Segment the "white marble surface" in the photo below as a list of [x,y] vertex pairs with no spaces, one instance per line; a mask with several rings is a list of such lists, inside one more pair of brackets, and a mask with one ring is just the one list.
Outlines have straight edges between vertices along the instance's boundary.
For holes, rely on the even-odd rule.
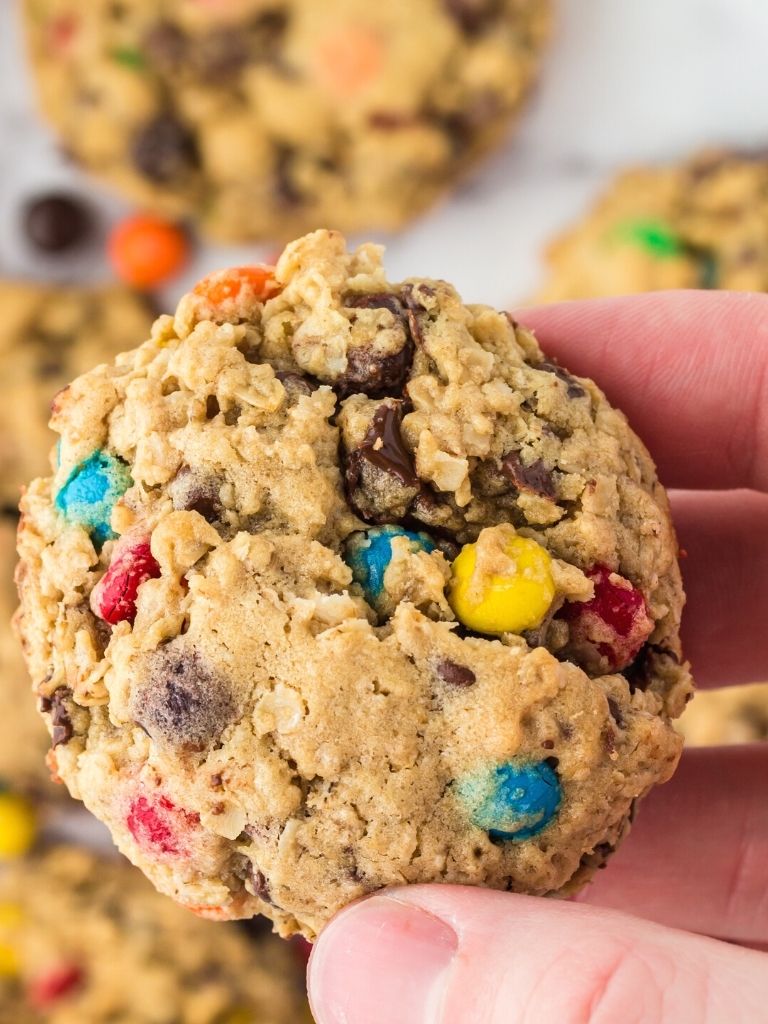
[[[700,145],[768,146],[768,0],[559,0],[559,25],[539,89],[519,131],[462,191],[405,233],[388,241],[388,264],[393,278],[420,273],[454,280],[468,300],[505,305],[528,293],[540,277],[540,250],[549,236],[576,215],[615,168],[629,161],[675,159]],[[72,279],[109,276],[98,246],[77,261],[41,260],[25,249],[16,221],[22,197],[41,189],[75,184],[99,205],[105,226],[127,207],[65,164],[34,110],[17,24],[18,0],[0,0],[0,273]],[[187,283],[214,267],[261,257],[265,250],[254,246],[238,248],[201,247],[186,275],[167,290],[166,301],[171,302]]]

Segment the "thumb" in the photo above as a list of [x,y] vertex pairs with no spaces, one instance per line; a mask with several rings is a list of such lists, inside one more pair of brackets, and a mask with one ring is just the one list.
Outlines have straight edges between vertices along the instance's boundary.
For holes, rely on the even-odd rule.
[[763,1018],[768,997],[768,960],[763,954],[666,928],[611,911],[563,902],[453,886],[416,886],[386,891],[343,910],[323,931],[313,951],[309,969],[310,998],[317,1024],[516,1024],[534,1021],[538,1024],[688,1024],[751,1024]]

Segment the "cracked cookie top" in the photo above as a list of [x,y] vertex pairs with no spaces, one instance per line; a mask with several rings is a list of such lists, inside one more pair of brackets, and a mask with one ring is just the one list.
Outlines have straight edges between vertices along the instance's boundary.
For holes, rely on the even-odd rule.
[[286,933],[300,930],[310,938],[343,903],[385,884],[440,880],[544,893],[574,889],[604,860],[625,832],[634,801],[673,771],[681,744],[669,721],[681,712],[691,687],[678,640],[683,597],[666,497],[647,451],[595,384],[547,360],[530,331],[488,307],[464,305],[450,284],[431,280],[387,281],[376,245],[348,252],[340,234],[320,230],[287,246],[276,267],[243,267],[210,275],[155,324],[149,342],[73,382],[56,400],[52,423],[61,436],[55,473],[30,485],[22,504],[19,625],[37,693],[58,711],[52,759],[71,791],[108,824],[118,844],[163,890],[204,915],[227,918],[264,912]]
[[366,0],[236,0],[213,4],[189,0],[133,0],[129,3],[89,0],[87,18],[76,0],[24,0],[28,37],[42,106],[76,160],[143,204],[174,216],[194,215],[206,231],[225,240],[265,237],[286,238],[328,222],[349,230],[398,228],[435,200],[479,157],[497,143],[529,92],[549,28],[551,0],[392,0],[374,5]]

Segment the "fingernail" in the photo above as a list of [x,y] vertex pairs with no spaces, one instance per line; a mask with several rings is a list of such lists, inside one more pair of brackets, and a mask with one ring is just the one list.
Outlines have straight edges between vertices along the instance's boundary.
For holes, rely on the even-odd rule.
[[323,932],[314,949],[309,968],[309,982],[312,1009],[318,1024],[435,1024],[441,1019],[441,1006],[449,969],[458,945],[457,935],[448,925],[428,912],[387,895],[379,895],[350,907],[336,918]]

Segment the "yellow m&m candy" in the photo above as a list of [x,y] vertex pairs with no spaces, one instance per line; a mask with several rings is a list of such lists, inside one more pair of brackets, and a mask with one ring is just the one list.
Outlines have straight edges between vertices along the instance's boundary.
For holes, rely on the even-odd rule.
[[[465,545],[452,565],[453,577],[449,593],[449,601],[459,621],[470,629],[486,634],[519,633],[541,624],[555,597],[555,587],[551,570],[552,558],[543,547],[531,539],[515,535],[511,527],[503,528],[492,528],[505,531],[499,539],[497,564],[504,563],[504,572],[478,572],[478,546],[484,544],[482,534],[478,543]],[[493,567],[493,558],[488,564]]]
[[36,834],[36,823],[33,808],[27,800],[15,793],[5,791],[0,793],[0,860],[10,859],[23,855],[33,845]]

